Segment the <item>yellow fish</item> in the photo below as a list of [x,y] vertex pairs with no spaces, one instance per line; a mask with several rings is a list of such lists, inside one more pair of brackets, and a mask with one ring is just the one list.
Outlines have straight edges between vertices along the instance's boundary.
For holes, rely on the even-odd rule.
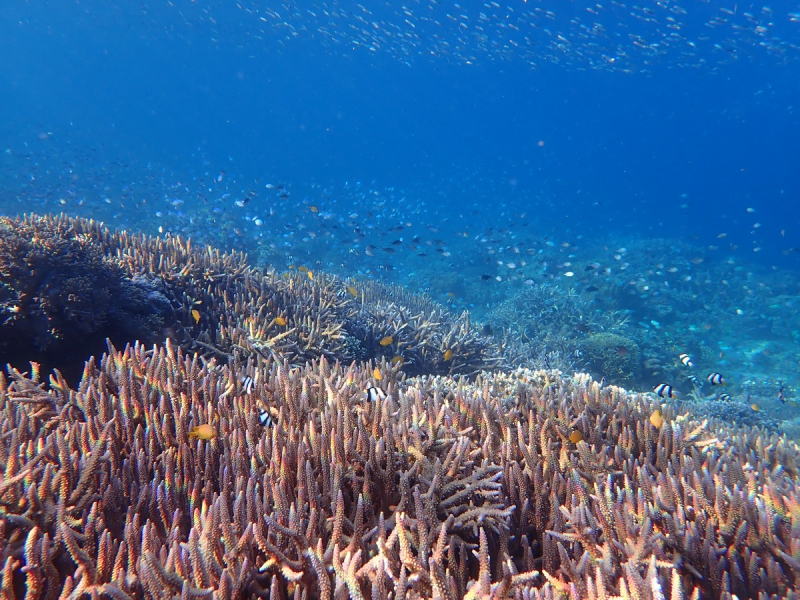
[[296,268],[299,270],[297,271],[304,272],[308,272],[309,269],[305,266],[300,266]]
[[192,309],[194,310],[191,310],[191,314],[196,323],[199,323],[201,316],[200,312],[196,309]]
[[309,270],[308,269],[307,274],[308,278],[313,281],[313,272]]
[[572,443],[575,444],[583,440],[583,436],[581,432],[579,430],[575,430],[570,434],[569,438]]
[[315,205],[311,205],[310,204],[309,209],[312,213],[319,213],[319,208]]
[[754,403],[752,404],[751,405],[751,409],[756,412],[758,412],[760,409],[759,405]]
[[387,346],[393,343],[394,340],[392,336],[384,336],[378,343],[382,346]]
[[358,291],[355,287],[351,285],[352,286],[348,286],[348,290],[350,294],[354,297],[358,297]]
[[376,367],[373,372],[373,375],[375,379],[379,381],[383,379],[380,369]]
[[398,364],[402,365],[403,361],[404,363],[404,359],[402,356],[398,355],[391,359],[392,364]]
[[189,439],[196,439],[209,440],[216,437],[216,432],[210,424],[203,424],[198,426],[193,427],[189,433]]
[[279,316],[275,318],[275,323],[279,326],[285,326],[287,323],[286,319],[280,316]]
[[656,410],[650,417],[650,421],[653,426],[657,428],[661,428],[664,424],[665,420],[660,410]]
[[453,350],[449,349],[445,351],[443,358],[444,361],[450,361],[453,357]]

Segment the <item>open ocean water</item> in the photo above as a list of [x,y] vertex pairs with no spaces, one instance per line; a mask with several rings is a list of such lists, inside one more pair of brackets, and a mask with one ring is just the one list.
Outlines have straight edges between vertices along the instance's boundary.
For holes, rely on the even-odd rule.
[[[487,333],[505,329],[555,346],[559,363],[643,391],[665,384],[691,402],[743,406],[744,418],[766,419],[794,437],[800,427],[800,2],[749,3],[713,0],[564,2],[560,1],[276,2],[5,0],[0,9],[0,215],[62,213],[99,219],[112,228],[189,237],[199,243],[247,252],[251,261],[278,269],[306,268],[361,279],[381,279],[424,293],[458,313],[466,309]],[[636,349],[636,372],[620,381],[589,360],[592,340],[603,334],[621,337],[610,349],[620,358]],[[574,311],[567,325],[552,316],[566,305]],[[542,330],[558,320],[560,342]]]

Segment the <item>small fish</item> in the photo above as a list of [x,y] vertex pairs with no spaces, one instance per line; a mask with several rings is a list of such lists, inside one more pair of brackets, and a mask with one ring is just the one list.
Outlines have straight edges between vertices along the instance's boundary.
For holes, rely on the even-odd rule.
[[653,390],[658,396],[664,398],[664,397],[673,398],[677,398],[677,393],[672,386],[664,383],[663,383],[656,386]]
[[314,277],[313,276],[313,272],[309,270],[308,269],[307,274],[308,278],[313,281]]
[[569,438],[572,443],[575,444],[583,440],[583,436],[581,432],[578,430],[573,430],[570,435]]
[[665,422],[665,420],[660,410],[655,410],[651,415],[649,419],[650,422],[655,428],[660,429]]
[[366,400],[370,402],[375,402],[380,401],[386,398],[386,393],[381,389],[373,386],[369,386],[365,391],[366,396]]
[[590,328],[584,323],[577,323],[574,327],[575,330],[583,333],[587,333],[587,334],[591,333]]
[[319,208],[315,205],[310,205],[309,208],[310,211],[315,214],[319,213]]
[[284,326],[288,323],[284,317],[279,316],[274,319],[275,323],[279,326]]
[[446,361],[450,361],[453,357],[454,355],[452,349],[447,349],[444,354],[443,356],[443,360]]
[[486,281],[492,279],[493,277],[492,275],[484,274],[480,277],[482,281]]
[[718,399],[721,401],[727,402],[731,400],[731,396],[729,394],[725,393],[719,395]]
[[378,343],[382,346],[386,346],[390,345],[394,342],[394,338],[391,336],[384,336]]
[[755,403],[754,403],[750,405],[751,409],[755,412],[758,412],[760,409],[759,405]]
[[382,373],[378,367],[376,367],[373,372],[373,377],[377,380],[379,381],[383,379]]
[[698,386],[700,385],[699,380],[696,375],[690,375],[686,378],[694,384],[692,385]]
[[689,355],[685,353],[679,354],[679,358],[682,364],[687,367],[693,367],[693,363]]
[[210,440],[216,437],[216,432],[210,424],[201,424],[203,425],[196,426],[191,429],[189,433],[189,439],[195,439]]
[[707,377],[707,380],[713,385],[726,385],[726,383],[723,379],[723,377],[719,372],[710,373]]
[[398,365],[402,365],[404,362],[404,358],[400,355],[396,355],[398,356],[394,356],[391,360],[392,363]]
[[484,324],[481,329],[481,333],[486,336],[491,336],[493,335],[493,331],[492,327],[488,324]]
[[348,291],[352,296],[357,298],[358,296],[358,291],[355,287],[351,285],[352,286],[348,286]]
[[616,347],[615,352],[618,357],[623,357],[627,355],[629,351],[627,347],[623,345],[621,345]]
[[241,380],[241,383],[243,391],[248,394],[252,393],[252,391],[254,386],[254,382],[251,376],[247,376]]
[[585,291],[588,292],[595,292],[599,290],[599,288],[595,286],[588,286]]
[[779,381],[779,385],[778,398],[781,403],[786,403],[785,387],[782,381]]
[[271,427],[274,423],[272,416],[269,409],[261,409],[259,412],[259,421],[262,426],[267,427]]
[[301,272],[307,272],[309,271],[308,267],[302,265],[297,267],[297,270]]
[[199,323],[201,316],[200,312],[196,309],[191,309],[191,314],[195,322],[195,323]]

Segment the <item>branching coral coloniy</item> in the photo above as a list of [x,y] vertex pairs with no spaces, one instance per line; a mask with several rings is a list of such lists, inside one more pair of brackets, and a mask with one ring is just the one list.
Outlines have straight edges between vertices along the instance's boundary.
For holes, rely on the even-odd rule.
[[[3,597],[220,598],[403,598],[577,598],[788,597],[800,578],[800,499],[798,495],[799,447],[754,430],[718,429],[712,437],[700,423],[681,420],[663,406],[664,424],[657,429],[649,418],[656,405],[613,387],[603,389],[585,378],[563,379],[558,373],[523,371],[482,375],[472,382],[446,377],[408,378],[394,370],[375,383],[371,368],[345,367],[321,359],[302,368],[269,359],[226,365],[187,355],[170,346],[113,350],[97,364],[90,362],[74,391],[56,372],[45,385],[37,370],[0,379],[0,550]],[[192,427],[208,424],[213,434],[190,440]],[[364,387],[378,383],[384,393],[369,401]],[[273,425],[260,425],[260,410],[269,410]]]
[[[29,217],[16,221],[6,220],[7,229],[48,234],[48,243],[66,247],[59,255],[98,277],[107,270],[127,284],[155,290],[145,299],[162,298],[169,316],[158,329],[189,350],[221,360],[243,361],[255,356],[283,359],[298,365],[320,357],[342,361],[402,358],[401,368],[410,374],[473,374],[486,369],[508,368],[524,359],[523,351],[478,333],[470,324],[467,312],[457,318],[435,302],[414,297],[398,287],[367,283],[353,283],[336,277],[296,272],[281,276],[249,266],[244,254],[223,254],[210,247],[198,249],[177,237],[157,238],[110,231],[93,221],[63,217]],[[104,296],[132,298],[130,290],[118,292],[90,283],[69,296],[74,303],[89,303],[81,318],[93,324],[102,320],[105,313],[97,305]],[[134,334],[113,338],[119,345],[137,340],[155,341],[152,337]],[[0,283],[5,282],[2,262],[5,234],[0,237]],[[391,336],[394,343],[382,347],[379,340]],[[114,331],[129,331],[116,320]],[[12,300],[4,299],[0,288],[0,301],[12,306]],[[18,270],[22,272],[31,265],[22,264]],[[64,337],[75,344],[75,336]]]
[[146,277],[130,278],[111,256],[107,256],[91,236],[85,234],[78,221],[30,216],[15,220],[0,216],[0,364],[37,361],[66,370],[77,379],[87,357],[104,352],[107,336],[120,343],[138,339],[149,343],[163,339],[162,331],[171,314],[171,307],[155,282]]

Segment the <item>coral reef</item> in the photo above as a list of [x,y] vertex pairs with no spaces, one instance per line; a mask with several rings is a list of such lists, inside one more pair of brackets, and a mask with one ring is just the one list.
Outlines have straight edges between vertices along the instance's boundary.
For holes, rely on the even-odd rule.
[[[184,354],[169,343],[148,351],[137,344],[87,364],[81,383],[73,390],[57,372],[44,384],[35,365],[29,377],[14,371],[0,379],[0,503],[0,551],[3,597],[220,598],[260,597],[445,598],[677,598],[792,597],[800,575],[800,501],[797,488],[800,448],[780,437],[745,427],[709,429],[643,397],[594,383],[586,376],[564,379],[558,372],[519,371],[481,375],[473,381],[448,377],[409,377],[392,370],[377,382],[370,365],[344,367],[322,359],[300,367],[252,356],[246,362],[225,364]],[[380,386],[382,395],[365,395],[366,386]],[[261,425],[262,410],[270,411],[271,424]]]
[[726,401],[715,399],[698,404],[692,405],[689,409],[696,418],[710,418],[713,423],[722,422],[729,426],[736,424],[751,427],[761,427],[771,431],[777,431],[779,423],[762,410],[755,410],[752,406],[740,401],[730,400]]
[[[85,277],[72,286],[49,286],[62,295],[48,304],[68,313],[84,327],[95,327],[102,322],[113,326],[114,335],[99,335],[101,346],[90,353],[77,353],[80,364],[92,354],[100,355],[106,336],[119,345],[139,340],[149,343],[168,337],[188,350],[223,360],[242,361],[252,356],[275,357],[297,365],[322,357],[342,361],[402,358],[398,367],[412,374],[475,374],[484,369],[508,368],[526,360],[527,348],[481,334],[478,328],[470,325],[468,312],[457,317],[433,301],[416,297],[399,287],[351,281],[319,273],[293,271],[283,275],[249,266],[245,254],[223,254],[209,247],[198,249],[177,237],[156,238],[106,230],[100,223],[81,219],[30,216],[18,221],[5,220],[4,241],[9,258],[18,255],[13,246],[29,231],[35,240],[45,235],[49,246],[35,254],[49,265],[56,259],[63,261],[49,270],[66,272],[63,262]],[[22,262],[13,276],[22,280],[29,265],[36,278],[43,268]],[[23,354],[19,356],[65,370],[62,362],[44,361],[37,353]],[[79,344],[80,336],[71,330],[57,336]],[[139,307],[152,307],[159,320],[151,322]],[[130,326],[140,321],[158,331],[159,335]],[[8,312],[18,297],[10,298],[2,299]],[[17,314],[9,313],[6,324],[20,321]],[[392,337],[392,344],[381,346],[381,339]],[[114,308],[124,299],[124,314]],[[51,247],[64,248],[54,253]]]
[[30,359],[43,363],[46,369],[56,365],[70,376],[79,377],[86,359],[105,350],[106,337],[119,344],[139,339],[147,343],[163,340],[164,323],[171,317],[171,309],[157,281],[148,277],[131,278],[79,227],[71,220],[29,216],[18,220],[0,217],[0,364],[12,363],[23,367]]
[[[412,294],[398,287],[372,282],[361,284],[361,300],[357,313],[348,319],[344,327],[348,334],[359,340],[364,350],[362,357],[367,359],[382,358],[388,361],[395,357],[401,357],[403,371],[408,375],[435,374],[462,374],[473,376],[484,370],[508,368],[530,359],[526,348],[520,344],[501,344],[484,335],[475,327],[471,326],[469,313],[465,311],[461,315],[454,317],[440,305],[425,296]],[[392,339],[391,343],[381,346],[380,341],[388,336]]]
[[545,283],[527,286],[511,298],[497,305],[487,316],[487,321],[494,328],[506,330],[514,340],[535,346],[543,353],[553,355],[552,367],[571,371],[579,363],[581,342],[596,332],[623,332],[626,319],[621,313],[610,311],[598,312],[585,298],[571,290],[566,290],[554,285]]
[[640,380],[641,370],[641,364],[639,347],[634,340],[616,334],[604,332],[589,336],[580,342],[579,347],[582,363],[590,372],[598,377],[606,377],[608,381],[619,385],[628,386],[634,385]]

